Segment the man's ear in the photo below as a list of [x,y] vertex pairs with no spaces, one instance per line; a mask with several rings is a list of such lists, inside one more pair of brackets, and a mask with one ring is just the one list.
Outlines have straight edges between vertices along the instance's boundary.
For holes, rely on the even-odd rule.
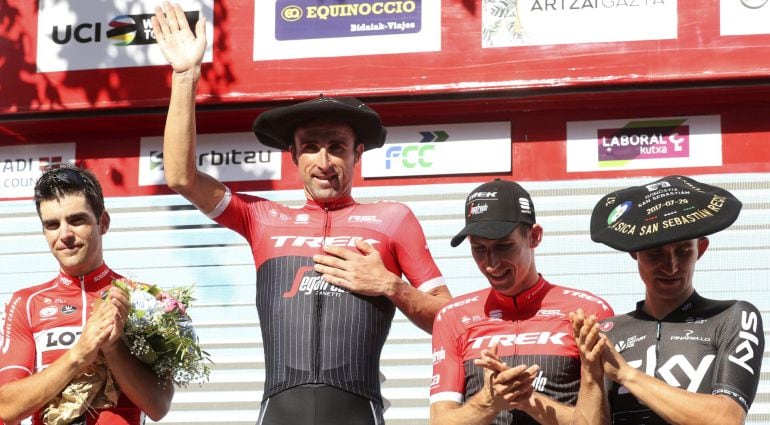
[[109,213],[105,210],[102,214],[99,222],[100,230],[101,235],[102,235],[106,234],[109,229],[110,223],[110,217]]
[[637,252],[629,252],[629,255],[635,260],[637,260],[638,259],[637,254]]
[[357,164],[361,159],[364,150],[364,146],[363,143],[360,143],[355,145],[354,152],[354,164]]
[[698,259],[700,259],[707,249],[710,243],[708,237],[703,236],[705,237],[700,237],[697,242],[698,254]]
[[536,223],[537,224],[533,224],[530,233],[530,247],[533,248],[537,247],[541,243],[543,235],[543,229],[541,225]]

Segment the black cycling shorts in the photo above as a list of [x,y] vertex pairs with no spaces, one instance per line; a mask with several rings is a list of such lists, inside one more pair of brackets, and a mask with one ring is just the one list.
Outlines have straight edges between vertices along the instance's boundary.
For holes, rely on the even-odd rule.
[[366,398],[324,384],[308,384],[291,388],[275,395],[263,401],[257,425],[384,425],[383,410],[380,405]]

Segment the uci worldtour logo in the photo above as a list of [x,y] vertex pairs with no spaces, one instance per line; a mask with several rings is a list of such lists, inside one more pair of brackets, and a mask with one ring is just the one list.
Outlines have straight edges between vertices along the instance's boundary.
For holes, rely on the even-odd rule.
[[[107,23],[99,22],[90,22],[75,24],[69,24],[64,26],[54,25],[51,31],[51,38],[55,44],[64,45],[74,42],[82,44],[93,43],[99,43],[106,39],[111,41],[117,46],[144,45],[157,43],[152,28],[151,19],[155,14],[135,14],[133,15],[121,15],[117,16]],[[184,12],[190,28],[194,28],[199,18],[199,11]],[[109,30],[104,31],[109,26]]]

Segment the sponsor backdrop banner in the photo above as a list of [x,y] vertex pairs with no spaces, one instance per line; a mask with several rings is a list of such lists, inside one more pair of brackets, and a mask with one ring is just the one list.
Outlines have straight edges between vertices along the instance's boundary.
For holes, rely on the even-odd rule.
[[[227,133],[223,134],[202,134],[197,137],[196,150],[197,168],[223,182],[244,181],[281,180],[282,151],[265,146],[255,140],[253,133]],[[165,185],[163,170],[162,137],[142,137],[140,143],[139,172],[139,186],[156,185]]]
[[[370,98],[416,99],[447,95],[485,96],[489,93],[544,88],[554,90],[635,84],[682,83],[713,83],[736,79],[749,80],[770,78],[770,29],[766,24],[770,8],[766,0],[476,0],[226,0],[181,1],[191,23],[203,16],[207,17],[209,45],[197,91],[199,103],[221,105],[268,104],[324,94],[347,94]],[[3,62],[0,68],[0,116],[24,112],[33,114],[64,110],[87,113],[96,109],[167,107],[171,71],[154,43],[149,20],[160,0],[118,1],[4,0],[2,13],[10,17],[0,29]],[[26,144],[21,136],[14,141]]]
[[441,47],[441,0],[398,0],[384,1],[380,0],[334,1],[312,0],[255,1],[253,57],[254,61],[283,59],[348,56],[439,51]]
[[509,122],[493,122],[491,123],[447,124],[393,127],[389,127],[387,140],[384,147],[367,151],[363,154],[362,165],[362,174],[363,178],[382,177],[443,175],[511,172],[511,127]]
[[722,166],[722,139],[719,115],[702,116],[571,122],[567,123],[567,172],[588,171],[615,171],[620,170],[712,166]]
[[482,47],[489,47],[610,42],[670,39],[677,39],[677,0],[482,0]]
[[[162,3],[156,0],[143,0],[128,2],[39,0],[37,35],[37,71],[43,72],[111,68],[120,68],[153,65],[168,65],[155,41],[150,19],[154,14],[154,8]],[[213,0],[176,0],[184,10],[189,24],[193,29],[202,13],[207,19],[208,45],[203,62],[212,62],[212,44],[214,23],[213,14]]]
[[32,197],[36,181],[50,164],[64,163],[75,164],[76,143],[56,143],[54,144],[36,144],[22,145],[0,146],[0,199]]

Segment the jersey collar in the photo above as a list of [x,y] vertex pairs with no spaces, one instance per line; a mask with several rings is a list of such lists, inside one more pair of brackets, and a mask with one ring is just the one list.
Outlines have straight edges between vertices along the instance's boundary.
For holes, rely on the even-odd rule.
[[307,199],[306,203],[306,207],[312,209],[337,210],[353,205],[355,202],[351,195],[346,196],[341,198],[326,202],[318,202],[311,199]]
[[518,311],[521,311],[532,305],[539,306],[539,300],[541,300],[546,292],[545,289],[549,284],[539,273],[538,280],[533,286],[518,294],[513,296],[507,296],[493,289],[492,292],[496,300],[503,305],[514,309]]
[[60,285],[67,287],[72,287],[80,289],[81,281],[83,285],[87,289],[91,286],[95,285],[102,286],[105,279],[109,278],[111,270],[104,263],[99,267],[90,273],[80,276],[73,276],[61,271],[60,272],[58,278]]
[[[692,310],[699,305],[704,298],[695,291],[694,290],[690,297],[660,321],[682,321],[691,318]],[[636,314],[652,320],[657,320],[649,315],[644,309],[645,300],[642,300],[636,303]]]

